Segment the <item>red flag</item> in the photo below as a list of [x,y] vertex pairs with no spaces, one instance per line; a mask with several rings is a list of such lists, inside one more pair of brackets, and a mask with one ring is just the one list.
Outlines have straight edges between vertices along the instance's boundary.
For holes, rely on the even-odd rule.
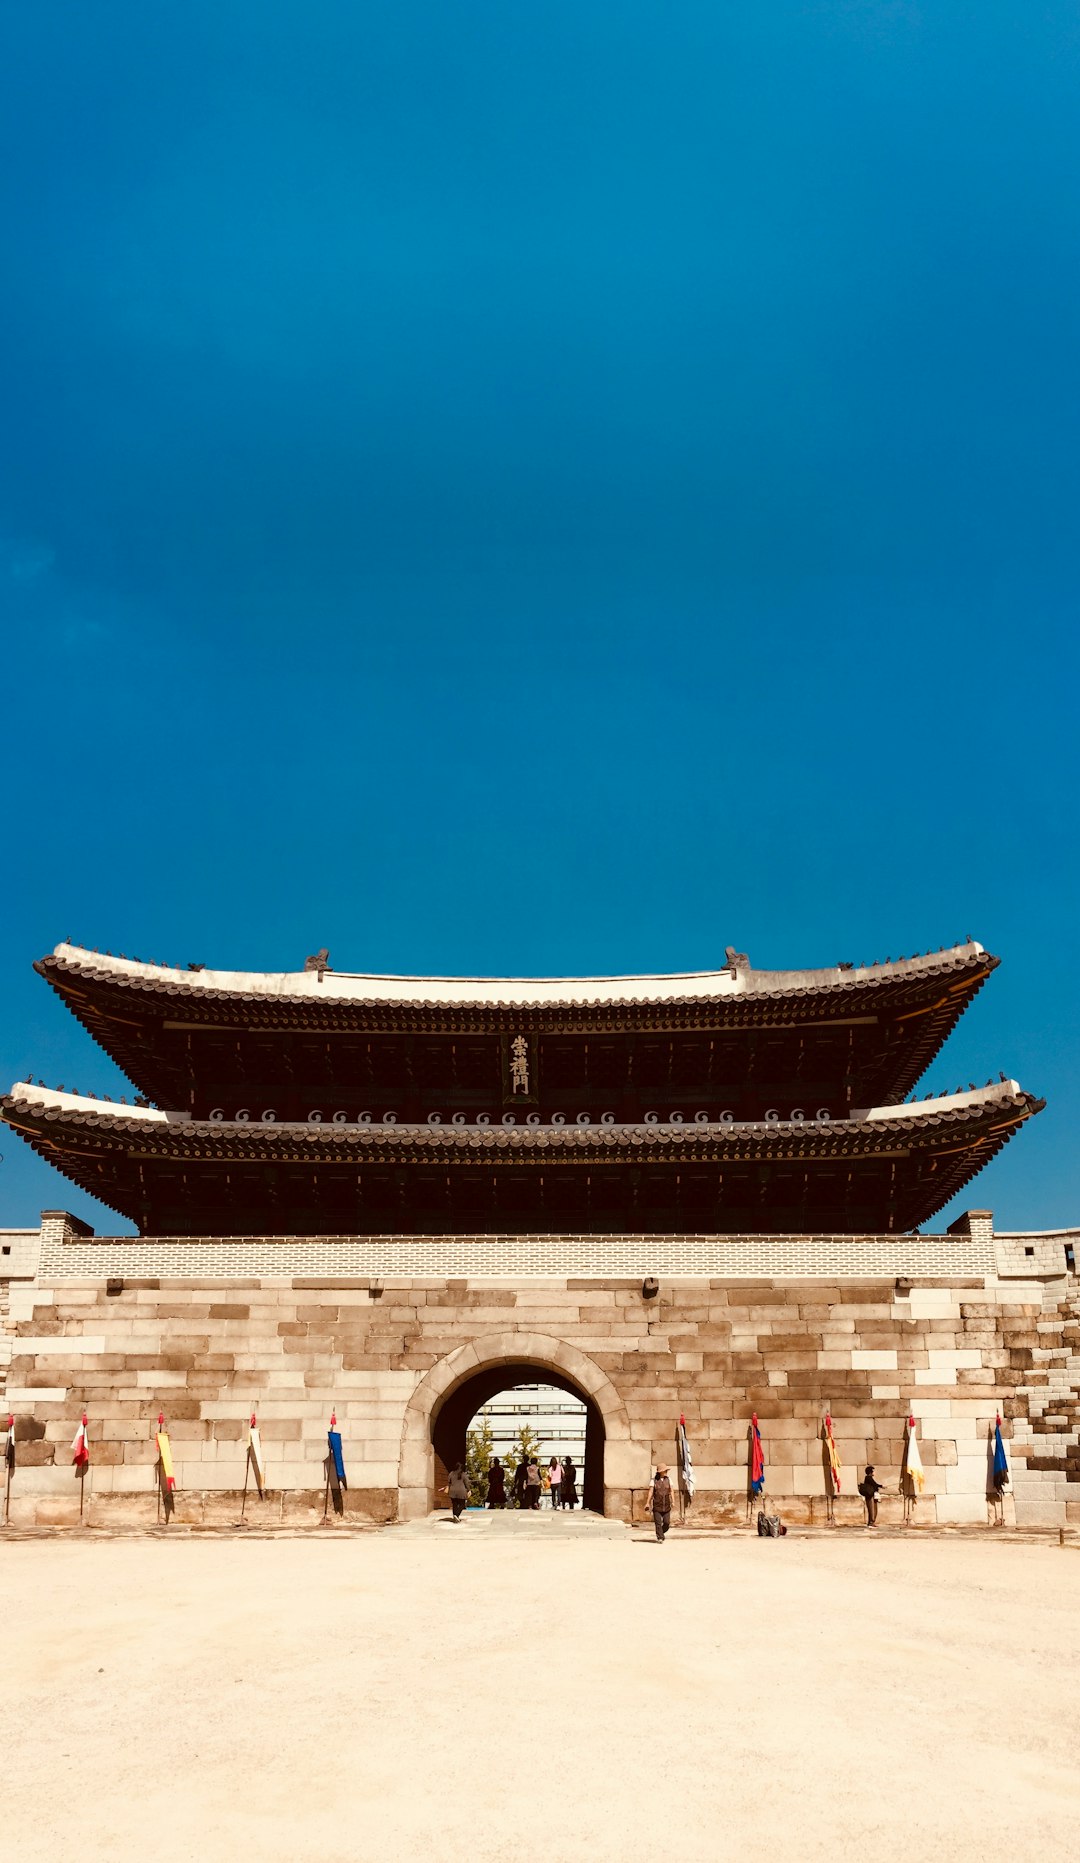
[[84,1411],[81,1423],[72,1441],[73,1463],[78,1470],[84,1470],[89,1464],[90,1459],[87,1428],[87,1416]]
[[754,1496],[760,1495],[764,1489],[765,1477],[765,1464],[762,1441],[756,1412],[751,1419],[752,1435],[750,1471],[751,1477],[751,1491]]

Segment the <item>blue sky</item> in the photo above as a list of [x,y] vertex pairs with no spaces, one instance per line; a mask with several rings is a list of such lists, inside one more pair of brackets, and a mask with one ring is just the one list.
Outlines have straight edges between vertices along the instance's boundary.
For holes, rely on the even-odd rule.
[[[1076,590],[1080,375],[1080,8],[1070,4],[633,4],[272,3],[54,4],[6,9],[0,26],[3,315],[0,557],[5,785],[1,1072],[119,1093],[120,1078],[29,967],[60,938],[175,962],[291,969],[322,944],[340,969],[554,974],[717,967],[732,943],[765,968],[896,956],[974,935],[1005,959],[924,1082],[942,1089],[1011,1073],[1050,1104],[966,1195],[1009,1227],[1078,1222]],[[117,1224],[5,1134],[0,1225],[61,1203],[107,1229]]]

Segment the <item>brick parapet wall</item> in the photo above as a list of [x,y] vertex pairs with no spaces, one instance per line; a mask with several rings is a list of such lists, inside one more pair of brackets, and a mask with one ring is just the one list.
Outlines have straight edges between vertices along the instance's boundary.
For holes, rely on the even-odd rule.
[[875,1276],[912,1279],[982,1277],[996,1273],[996,1259],[991,1236],[758,1236],[672,1235],[613,1237],[536,1235],[445,1238],[268,1237],[264,1238],[119,1238],[75,1236],[56,1225],[42,1237],[41,1278],[49,1283],[72,1277],[190,1279],[232,1279],[281,1275],[505,1277],[513,1281],[538,1276],[821,1277],[827,1279]]

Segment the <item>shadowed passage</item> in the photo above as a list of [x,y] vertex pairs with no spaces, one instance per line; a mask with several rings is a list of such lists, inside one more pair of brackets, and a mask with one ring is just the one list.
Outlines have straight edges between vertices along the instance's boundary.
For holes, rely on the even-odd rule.
[[467,1467],[471,1480],[470,1502],[483,1505],[487,1498],[487,1473],[496,1456],[505,1471],[506,1505],[515,1506],[514,1475],[525,1459],[534,1457],[542,1479],[538,1505],[549,1508],[560,1502],[561,1469],[573,1462],[576,1503],[601,1515],[604,1510],[604,1422],[598,1406],[568,1378],[555,1371],[537,1366],[506,1363],[485,1367],[449,1394],[431,1422],[435,1463],[435,1506],[450,1507],[448,1475],[458,1462]]

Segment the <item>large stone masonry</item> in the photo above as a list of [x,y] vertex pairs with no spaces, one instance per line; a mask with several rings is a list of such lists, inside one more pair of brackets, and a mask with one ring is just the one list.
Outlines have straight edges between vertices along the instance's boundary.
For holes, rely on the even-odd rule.
[[[426,1511],[437,1499],[433,1432],[444,1403],[470,1381],[511,1365],[553,1376],[591,1400],[604,1423],[604,1508],[625,1519],[638,1509],[655,1459],[673,1460],[675,1422],[684,1412],[698,1473],[695,1518],[708,1522],[746,1519],[748,1422],[756,1411],[766,1447],[768,1495],[794,1521],[824,1518],[827,1485],[820,1437],[828,1406],[844,1470],[838,1517],[858,1518],[855,1484],[870,1461],[887,1488],[883,1517],[898,1516],[903,1429],[909,1408],[917,1418],[927,1479],[916,1522],[973,1525],[989,1518],[989,1437],[999,1408],[1010,1444],[1014,1491],[1004,1518],[1046,1527],[1080,1520],[1080,1313],[1075,1275],[1062,1274],[1063,1252],[1018,1257],[1027,1272],[998,1273],[993,1234],[977,1220],[948,1238],[787,1239],[811,1272],[767,1276],[736,1271],[760,1259],[760,1240],[533,1238],[532,1272],[483,1273],[501,1261],[497,1238],[423,1244],[423,1274],[392,1273],[405,1242],[329,1240],[316,1259],[354,1272],[297,1272],[296,1243],[100,1239],[54,1212],[43,1222],[39,1278],[9,1286],[7,1394],[19,1441],[12,1521],[70,1520],[78,1512],[70,1440],[85,1407],[94,1451],[86,1499],[90,1521],[154,1518],[154,1418],[164,1408],[171,1430],[181,1518],[234,1519],[244,1477],[246,1420],[256,1407],[267,1458],[271,1515],[317,1519],[322,1511],[326,1427],[333,1407],[344,1432],[351,1509],[380,1522]],[[606,1274],[596,1269],[626,1262],[631,1245],[639,1272]],[[954,1272],[936,1274],[945,1250]],[[188,1271],[192,1247],[204,1272]],[[518,1240],[514,1260],[531,1259]]]

